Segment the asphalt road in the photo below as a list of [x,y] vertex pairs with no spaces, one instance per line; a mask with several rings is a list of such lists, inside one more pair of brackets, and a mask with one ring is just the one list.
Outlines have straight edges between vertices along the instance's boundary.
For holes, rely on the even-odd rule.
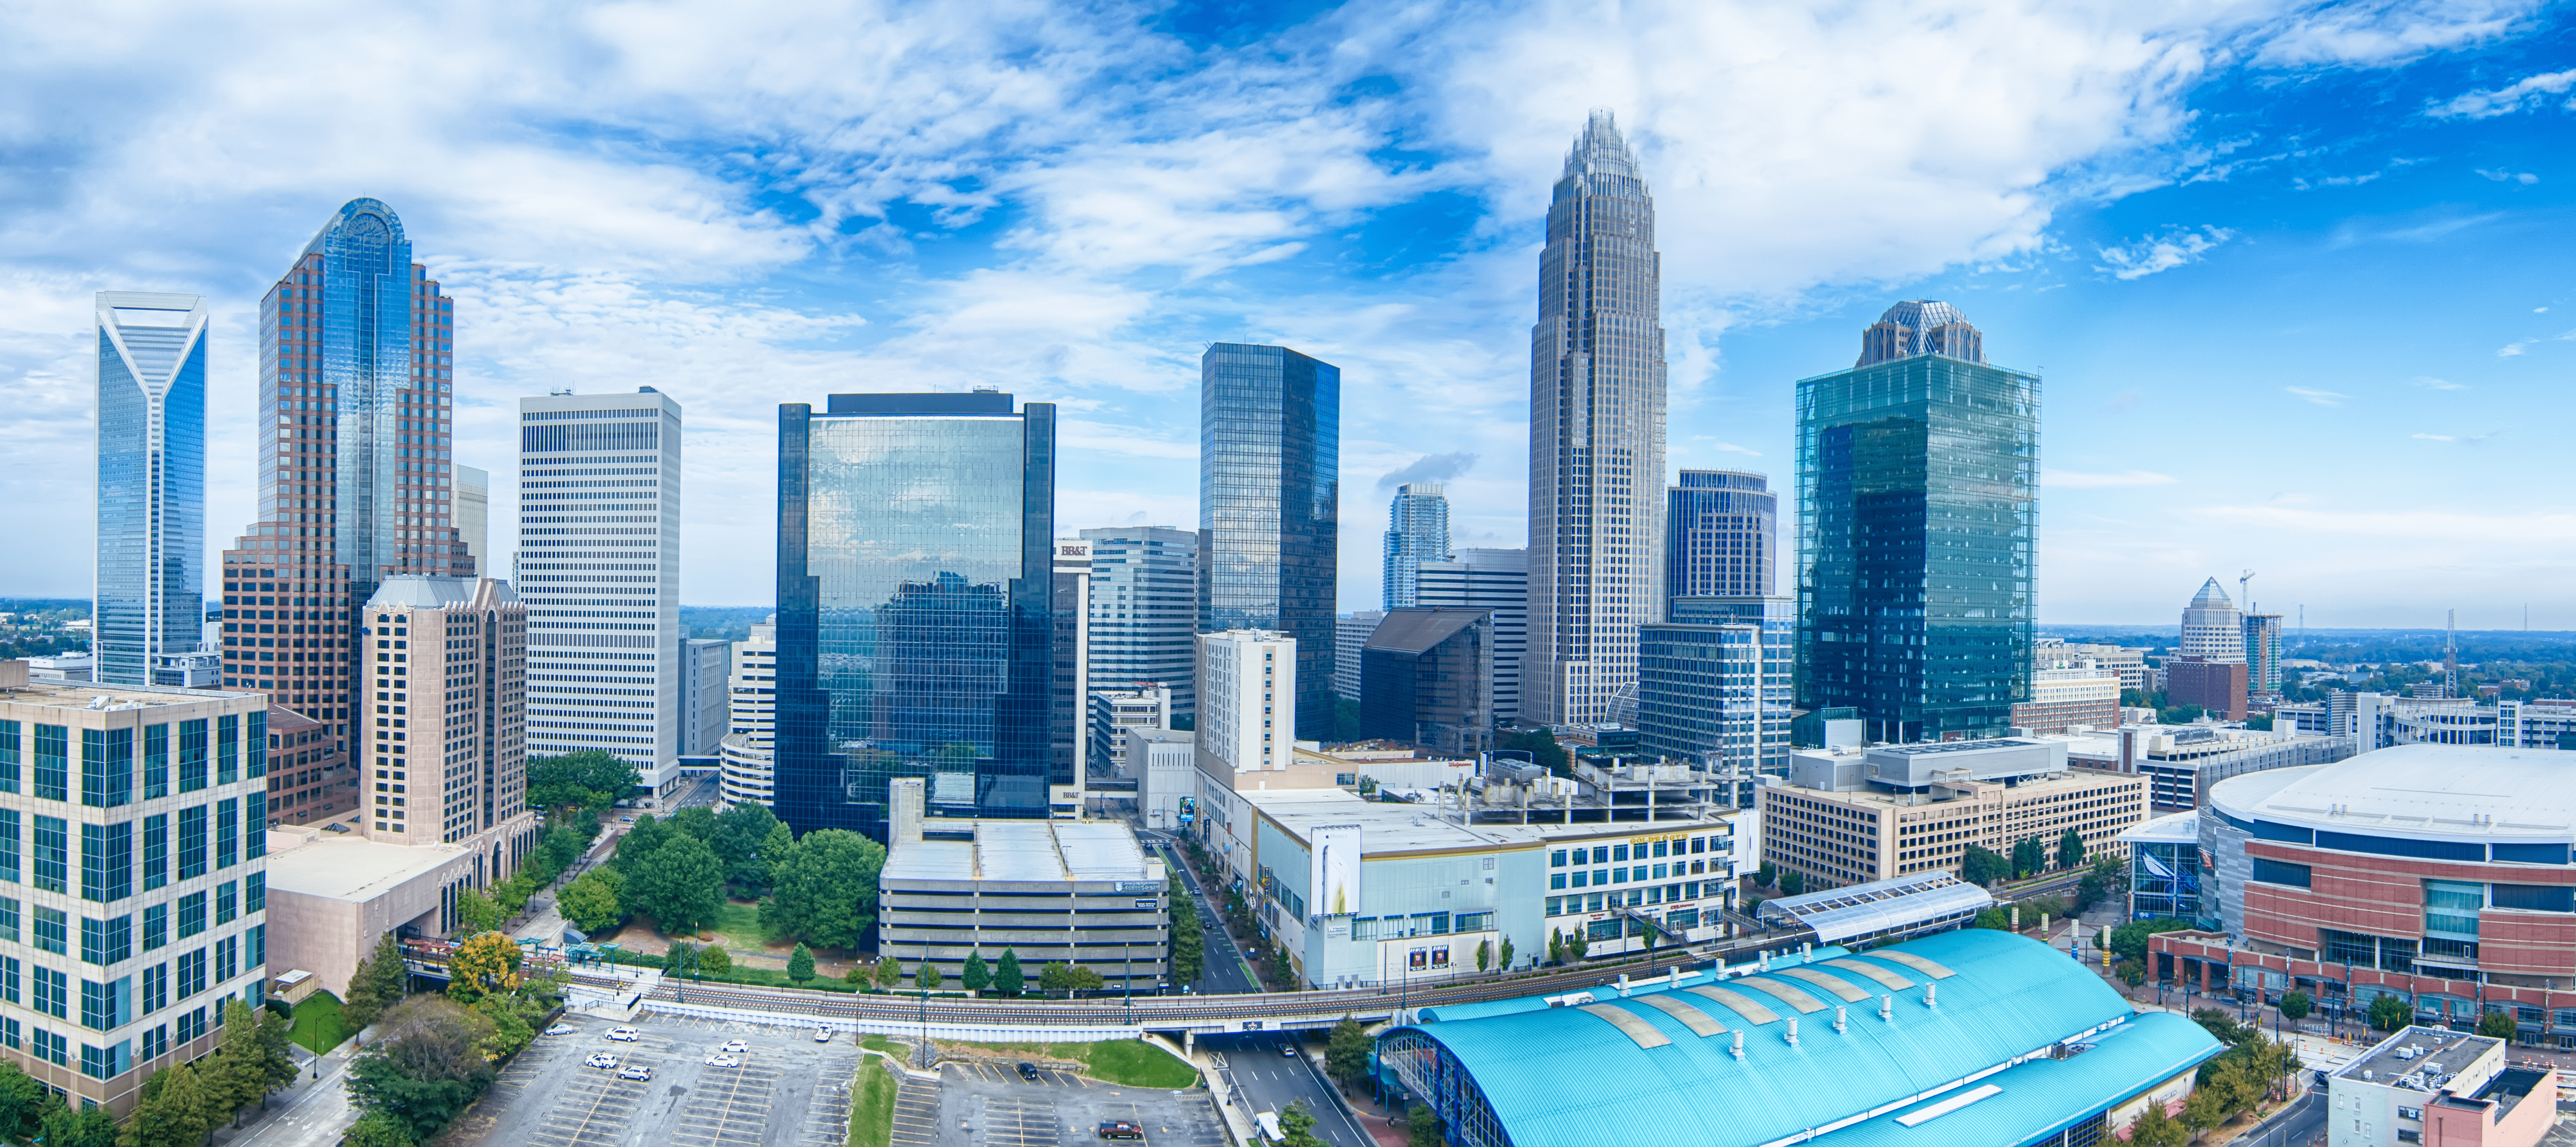
[[1264,1111],[1281,1111],[1301,1100],[1316,1119],[1314,1135],[1333,1147],[1374,1147],[1374,1140],[1340,1105],[1312,1056],[1321,1054],[1320,1044],[1305,1045],[1293,1059],[1281,1050],[1290,1043],[1287,1036],[1277,1034],[1247,1033],[1202,1037],[1199,1045],[1223,1055],[1229,1075],[1237,1088],[1236,1099],[1248,1115]]
[[[1200,885],[1197,875],[1179,856],[1177,848],[1165,846],[1160,849],[1168,867],[1178,872],[1196,907],[1205,942],[1202,976],[1191,987],[1196,994],[1252,993],[1263,990],[1244,958],[1243,953],[1221,925],[1221,909]],[[1149,833],[1158,843],[1167,838]]]

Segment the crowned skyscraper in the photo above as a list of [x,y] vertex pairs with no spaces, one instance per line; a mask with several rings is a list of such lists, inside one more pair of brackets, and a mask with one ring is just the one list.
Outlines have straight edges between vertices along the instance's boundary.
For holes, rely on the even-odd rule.
[[128,685],[183,684],[162,662],[167,657],[196,650],[203,634],[204,468],[208,309],[199,295],[101,291],[96,297],[98,348],[97,548],[94,617],[97,682]]
[[1529,630],[1520,715],[1538,723],[1592,723],[1608,720],[1632,698],[1637,671],[1637,627],[1662,616],[1666,376],[1653,205],[1637,164],[1608,111],[1594,111],[1555,185],[1541,267],[1539,322],[1533,327],[1529,485]]

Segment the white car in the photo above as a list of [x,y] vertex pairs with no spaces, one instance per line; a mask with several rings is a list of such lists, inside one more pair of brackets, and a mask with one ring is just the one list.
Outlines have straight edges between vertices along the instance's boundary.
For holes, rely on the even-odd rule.
[[550,1026],[543,1034],[550,1036],[558,1036],[572,1034],[576,1029],[570,1025],[561,1023]]
[[620,1069],[617,1074],[620,1079],[628,1080],[649,1081],[652,1077],[652,1071],[650,1067],[639,1065],[629,1065]]
[[731,1056],[718,1054],[709,1056],[703,1063],[707,1066],[730,1068],[739,1068],[743,1062],[738,1058]]
[[826,1028],[817,1028],[814,1037],[814,1042],[821,1043],[830,1043],[834,1037],[833,1029]]
[[635,1042],[639,1040],[640,1034],[637,1029],[629,1027],[619,1027],[610,1029],[605,1033],[605,1037],[610,1040],[624,1042]]
[[615,1069],[618,1065],[619,1061],[617,1056],[607,1053],[595,1053],[585,1060],[586,1066],[605,1069]]
[[748,1052],[748,1044],[744,1041],[736,1039],[725,1042],[718,1050],[721,1053],[729,1053],[736,1054]]

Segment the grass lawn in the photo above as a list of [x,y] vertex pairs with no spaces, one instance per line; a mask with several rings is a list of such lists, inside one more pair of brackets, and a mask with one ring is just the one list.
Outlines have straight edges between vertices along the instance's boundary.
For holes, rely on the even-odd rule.
[[1199,1077],[1194,1068],[1159,1047],[1142,1040],[1110,1040],[1086,1043],[1041,1044],[1037,1043],[978,1043],[970,1046],[994,1050],[1033,1055],[1055,1060],[1073,1060],[1085,1064],[1085,1074],[1103,1081],[1129,1086],[1175,1089],[1194,1087]]
[[319,991],[294,1007],[291,1042],[298,1046],[327,1053],[353,1034],[347,1030],[343,1019],[341,1001],[326,991]]
[[720,934],[731,942],[728,946],[759,950],[767,941],[767,934],[759,920],[758,904],[727,899],[719,908],[714,918],[703,925],[703,930]]
[[848,1147],[889,1147],[898,1085],[879,1063],[864,1060],[854,1083],[847,1141]]
[[863,1048],[887,1054],[899,1059],[909,1058],[910,1053],[910,1044],[893,1040],[883,1035],[868,1034],[861,1039],[860,1044]]

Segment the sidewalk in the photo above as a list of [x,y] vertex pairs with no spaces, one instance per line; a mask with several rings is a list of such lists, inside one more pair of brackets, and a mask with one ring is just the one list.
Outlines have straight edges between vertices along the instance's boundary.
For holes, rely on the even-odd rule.
[[248,1108],[241,1129],[224,1122],[213,1132],[212,1143],[231,1147],[332,1147],[359,1116],[344,1085],[350,1057],[359,1049],[355,1040],[349,1040],[323,1057],[317,1081],[313,1058],[301,1047],[292,1050],[301,1069],[296,1083],[270,1097],[265,1111]]

